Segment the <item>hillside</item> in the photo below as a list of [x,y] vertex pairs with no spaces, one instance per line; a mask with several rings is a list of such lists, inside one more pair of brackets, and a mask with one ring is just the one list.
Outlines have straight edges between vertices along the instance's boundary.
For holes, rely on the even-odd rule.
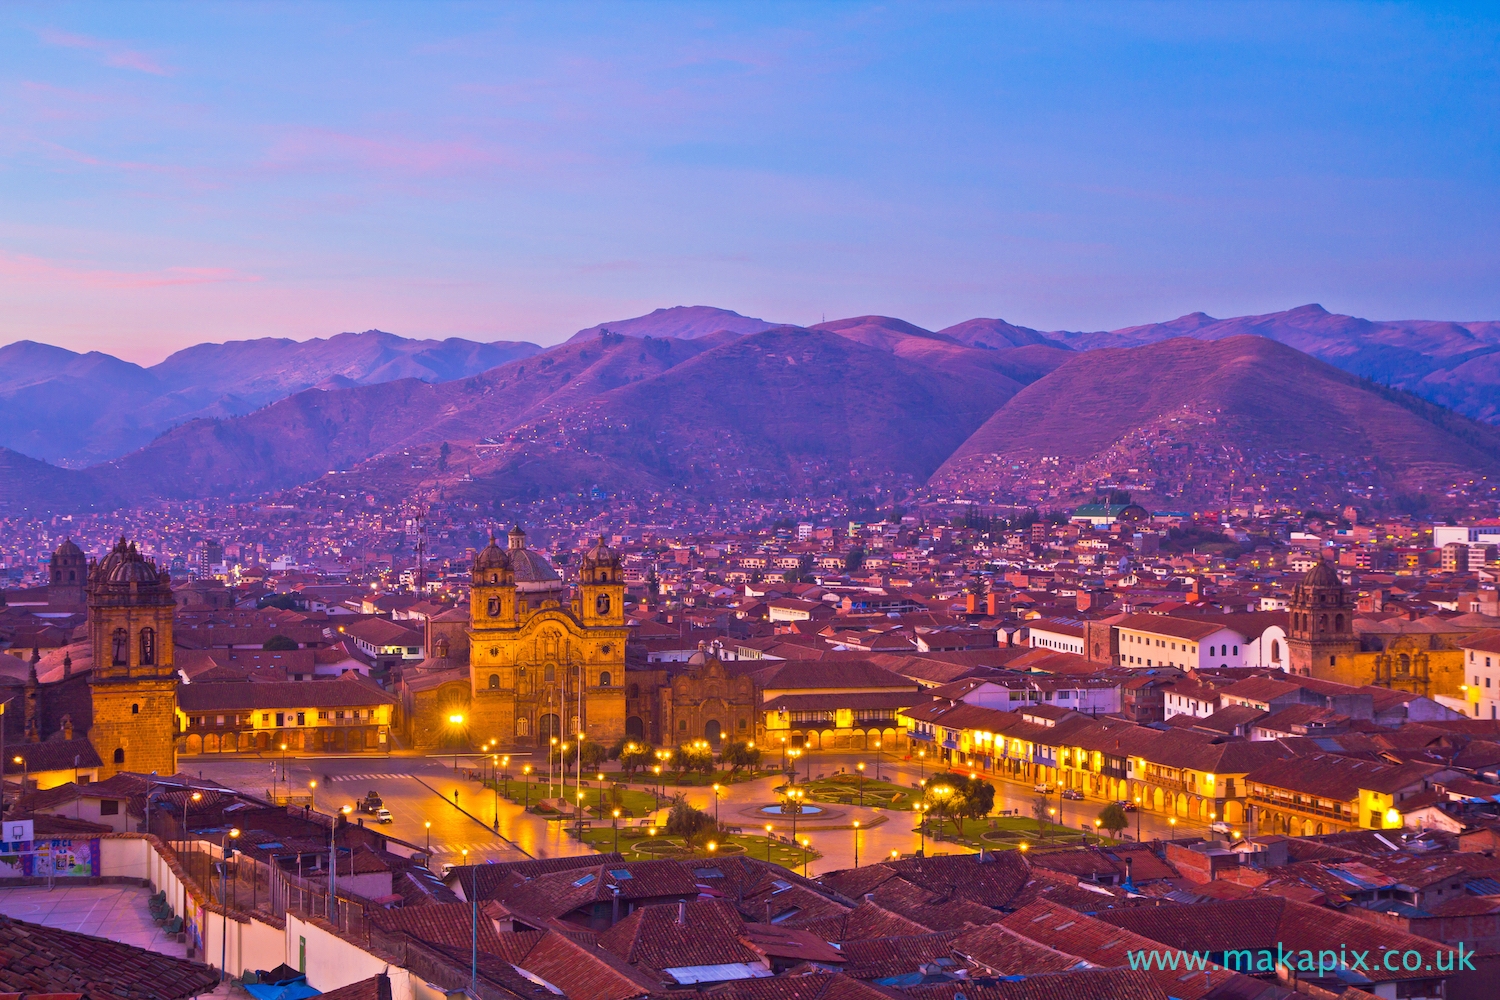
[[760,332],[778,325],[756,318],[743,316],[734,311],[705,306],[659,308],[643,316],[603,323],[578,331],[566,343],[587,341],[595,338],[603,331],[636,338],[652,337],[659,338],[694,339],[726,331],[735,334],[748,334]]
[[374,330],[300,342],[273,338],[195,346],[176,353],[149,369],[97,352],[82,354],[23,340],[0,348],[0,401],[10,416],[0,424],[0,446],[74,467],[115,458],[142,446],[172,426],[195,419],[228,417],[247,413],[312,386],[363,385],[409,378],[438,382],[469,376],[541,350],[537,345],[520,343],[483,344],[454,338],[442,341],[408,339]]
[[1013,397],[949,458],[932,478],[933,486],[970,495],[997,494],[1027,498],[1087,493],[1101,483],[1122,485],[1160,501],[1179,500],[1328,498],[1357,495],[1376,501],[1442,494],[1461,482],[1500,475],[1500,430],[1473,422],[1400,392],[1373,385],[1272,340],[1252,335],[1209,341],[1179,338],[1132,348],[1094,350],[1078,354]]
[[1212,341],[1246,334],[1264,337],[1293,347],[1354,374],[1408,390],[1471,417],[1491,423],[1500,422],[1500,322],[1456,322],[1419,320],[1375,321],[1328,312],[1321,306],[1313,304],[1271,314],[1220,319],[1198,312],[1171,321],[1097,333],[1054,332],[1045,335],[1080,351],[1108,347],[1133,346],[1183,336]]
[[1063,347],[1060,342],[1035,330],[1016,326],[1000,319],[975,318],[940,330],[938,334],[969,346],[997,350],[1037,345]]

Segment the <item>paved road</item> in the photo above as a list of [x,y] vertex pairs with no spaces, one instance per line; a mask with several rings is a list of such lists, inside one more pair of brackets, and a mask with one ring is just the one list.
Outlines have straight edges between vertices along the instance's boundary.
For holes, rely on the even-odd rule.
[[[566,835],[563,823],[529,813],[453,771],[453,756],[287,757],[286,782],[302,791],[316,778],[316,803],[325,812],[357,801],[373,788],[383,797],[395,820],[385,829],[395,837],[423,848],[429,844],[438,863],[458,864],[466,847],[472,860],[507,860],[587,854],[590,850]],[[894,851],[910,855],[924,844],[910,813],[842,806],[844,824],[860,820],[858,855],[862,865],[888,856]],[[284,788],[280,758],[202,756],[182,759],[182,769],[262,796],[273,786]],[[783,781],[779,776],[726,786],[717,807],[723,821],[757,833],[767,819],[743,812],[777,801],[772,789]],[[854,829],[808,829],[805,822],[796,831],[824,856],[809,865],[811,874],[853,866],[856,835]],[[813,777],[854,770],[857,763],[866,762],[866,775],[874,779],[877,769],[874,754],[815,754],[799,763],[798,778],[806,778],[809,760]],[[1180,820],[1175,829],[1158,813],[1133,813],[1126,834],[1134,837],[1138,820],[1143,838],[1206,832],[1206,825]],[[996,779],[996,808],[1030,818],[1037,795],[1029,784]],[[880,778],[911,786],[935,772],[918,760],[905,761],[885,754],[879,765]],[[1102,802],[1059,800],[1054,793],[1049,804],[1059,810],[1060,822],[1075,829],[1092,825]],[[713,794],[710,788],[686,788],[689,803],[713,812]],[[935,840],[929,819],[926,851],[964,853],[969,849]],[[791,835],[791,821],[771,821],[777,836]],[[520,774],[521,758],[514,758],[511,770]],[[597,792],[584,788],[591,801]],[[547,786],[534,784],[534,794]]]

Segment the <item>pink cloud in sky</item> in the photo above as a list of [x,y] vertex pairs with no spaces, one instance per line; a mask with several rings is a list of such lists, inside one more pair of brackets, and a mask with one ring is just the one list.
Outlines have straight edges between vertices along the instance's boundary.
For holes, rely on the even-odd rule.
[[49,44],[92,51],[100,55],[103,63],[108,66],[162,76],[170,75],[171,71],[149,55],[129,48],[115,41],[90,37],[51,29],[42,29],[39,33],[40,39]]
[[80,267],[31,256],[0,251],[0,282],[22,281],[69,285],[88,289],[117,288],[135,289],[173,286],[251,282],[261,281],[261,277],[226,268],[171,267],[155,271],[134,272]]

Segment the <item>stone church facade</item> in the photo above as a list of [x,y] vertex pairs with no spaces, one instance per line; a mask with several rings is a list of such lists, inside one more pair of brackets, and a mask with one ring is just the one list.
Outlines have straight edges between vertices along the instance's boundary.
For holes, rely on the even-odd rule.
[[589,741],[611,746],[625,736],[625,648],[629,633],[624,618],[624,577],[619,554],[601,542],[583,554],[577,583],[569,588],[545,556],[527,547],[525,532],[516,526],[501,549],[494,539],[474,557],[467,625],[450,612],[429,623],[432,658],[402,676],[401,691],[408,736],[416,748],[479,746],[493,741],[502,749],[542,747],[584,735]]

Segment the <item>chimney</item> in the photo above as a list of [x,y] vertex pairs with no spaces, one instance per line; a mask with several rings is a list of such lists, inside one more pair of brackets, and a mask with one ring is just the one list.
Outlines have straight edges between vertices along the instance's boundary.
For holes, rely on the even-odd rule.
[[619,920],[619,886],[611,886],[612,900],[612,905],[610,926],[614,926]]
[[62,727],[63,735],[65,740],[72,740],[74,736],[73,724],[70,715],[64,715],[62,719]]
[[72,667],[72,663],[70,653],[65,652],[63,664],[63,678],[67,679],[71,677]]
[[677,922],[680,925],[686,925],[687,921],[687,900],[680,900],[679,903]]
[[769,926],[772,922],[772,904],[769,898],[765,902],[765,923]]

